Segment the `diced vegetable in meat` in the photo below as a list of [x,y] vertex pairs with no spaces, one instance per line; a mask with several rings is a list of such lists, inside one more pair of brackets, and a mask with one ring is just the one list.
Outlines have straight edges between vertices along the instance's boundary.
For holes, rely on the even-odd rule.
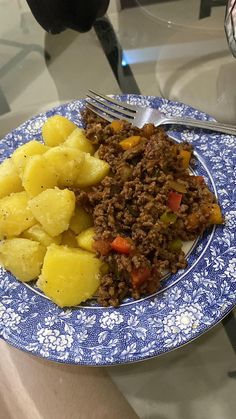
[[174,212],[177,212],[180,208],[181,203],[182,199],[182,194],[171,191],[168,194],[168,200],[167,204],[170,209]]
[[191,157],[191,152],[187,150],[184,150],[184,149],[180,151],[180,155],[182,158],[182,162],[183,168],[187,169],[189,166],[190,161]]
[[137,269],[132,271],[131,276],[131,282],[133,287],[136,288],[140,287],[151,275],[151,271],[150,269],[146,267],[147,268],[143,268]]
[[139,136],[132,136],[123,140],[119,143],[123,150],[128,150],[134,147],[140,143],[141,139],[141,137]]
[[120,120],[116,120],[112,121],[110,125],[114,132],[116,133],[122,130],[122,129],[124,125],[124,121]]
[[166,211],[161,215],[160,220],[161,221],[166,224],[168,224],[166,225],[172,224],[176,221],[177,217],[176,214],[175,214],[171,212]]
[[120,236],[118,236],[112,241],[111,246],[111,248],[115,251],[119,253],[122,253],[127,254],[131,253],[132,248],[131,244],[127,239]]

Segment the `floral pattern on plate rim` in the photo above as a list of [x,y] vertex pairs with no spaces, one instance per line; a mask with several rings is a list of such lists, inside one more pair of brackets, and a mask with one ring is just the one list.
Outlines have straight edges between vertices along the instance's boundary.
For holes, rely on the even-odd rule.
[[[211,187],[215,188],[226,219],[225,226],[216,227],[198,241],[189,258],[190,268],[172,276],[168,286],[155,295],[136,301],[130,301],[118,308],[104,308],[91,304],[81,306],[75,309],[60,309],[50,301],[18,281],[8,272],[0,267],[0,336],[15,347],[57,362],[86,365],[112,365],[143,360],[175,349],[199,336],[220,321],[236,305],[236,274],[235,270],[236,258],[235,251],[236,197],[235,185],[236,141],[235,137],[207,132],[199,129],[189,130],[185,127],[171,128],[167,132],[178,141],[186,140],[193,144],[201,163],[197,162],[196,173],[204,175]],[[80,111],[84,106],[83,101],[74,101],[34,117],[7,135],[0,143],[0,161],[9,156],[16,147],[34,138],[40,138],[41,126],[47,118],[56,113],[67,116],[81,127]],[[157,108],[167,115],[181,116],[209,120],[209,116],[193,108],[183,104],[156,97],[132,95],[123,95],[118,98],[132,104]]]

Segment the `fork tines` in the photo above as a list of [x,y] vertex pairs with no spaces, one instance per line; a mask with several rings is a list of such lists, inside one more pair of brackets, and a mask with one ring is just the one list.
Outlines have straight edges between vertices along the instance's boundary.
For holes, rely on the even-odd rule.
[[94,112],[94,113],[110,122],[115,119],[125,119],[129,121],[135,118],[136,111],[133,106],[114,99],[92,90],[89,90],[90,93],[86,95],[92,100],[85,99],[87,108]]

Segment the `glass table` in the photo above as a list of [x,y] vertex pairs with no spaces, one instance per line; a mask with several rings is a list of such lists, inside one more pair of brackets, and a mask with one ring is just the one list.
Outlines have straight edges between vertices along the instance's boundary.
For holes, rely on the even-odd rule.
[[[45,32],[34,19],[25,1],[21,0],[0,0],[0,138],[13,128],[31,116],[58,104],[85,96],[88,89],[96,89],[105,93],[136,93],[159,96],[189,104],[210,114],[220,121],[235,123],[236,117],[236,81],[235,60],[230,53],[224,31],[225,1],[189,0],[111,0],[106,16],[97,20],[90,32],[82,33],[68,30],[56,35]],[[232,312],[224,321],[205,336],[177,351],[156,359],[129,366],[109,367],[106,372],[140,418],[151,419],[212,419],[232,419],[236,408],[234,371],[235,367],[236,327],[235,317]],[[27,369],[28,355],[21,354],[1,343],[0,352],[9,358],[18,375],[18,383],[26,373],[31,374],[32,381],[21,389],[24,398],[34,404],[37,393],[32,390],[33,376],[37,369],[44,371],[49,386],[50,367],[47,362],[31,360]],[[13,407],[14,402],[1,382],[0,404],[8,406],[3,418],[22,418]],[[42,400],[38,405],[37,418],[55,418],[47,397],[48,410],[44,410]],[[69,410],[68,417],[75,418],[77,409],[76,398],[69,407],[70,397],[66,392],[64,408]],[[74,381],[66,376],[66,368],[57,365],[58,372],[52,372],[61,383]],[[1,357],[0,366],[8,380],[7,388],[15,388],[14,375],[8,374]],[[23,368],[18,368],[19,363],[26,366],[23,373]],[[126,419],[133,417],[130,409]],[[57,418],[67,417],[59,412]],[[76,375],[76,368],[70,372]]]

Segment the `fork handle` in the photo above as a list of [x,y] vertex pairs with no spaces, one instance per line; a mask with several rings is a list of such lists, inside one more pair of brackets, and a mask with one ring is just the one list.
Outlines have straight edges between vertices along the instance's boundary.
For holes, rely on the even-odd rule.
[[213,131],[218,132],[224,133],[232,135],[236,135],[236,126],[221,123],[208,121],[196,120],[189,118],[176,118],[173,117],[169,118],[163,119],[162,124],[167,125],[165,124],[184,125],[191,127],[201,128]]

